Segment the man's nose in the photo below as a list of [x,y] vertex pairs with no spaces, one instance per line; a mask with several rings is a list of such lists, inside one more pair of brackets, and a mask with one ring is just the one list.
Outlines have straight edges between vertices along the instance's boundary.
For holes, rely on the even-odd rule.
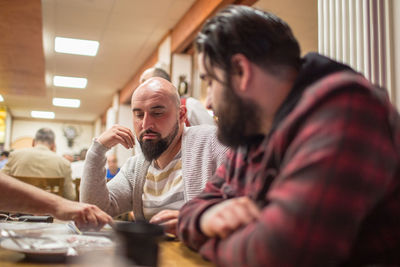
[[147,113],[145,113],[142,121],[142,128],[145,130],[152,129],[154,126],[154,122],[151,116]]
[[208,109],[212,109],[212,101],[211,92],[211,88],[209,87],[207,87],[207,95],[205,103],[206,108]]

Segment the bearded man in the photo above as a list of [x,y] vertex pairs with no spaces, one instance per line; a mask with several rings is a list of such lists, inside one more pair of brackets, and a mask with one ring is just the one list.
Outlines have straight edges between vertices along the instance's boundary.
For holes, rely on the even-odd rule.
[[347,66],[316,53],[310,53],[301,58],[299,45],[287,23],[271,13],[244,6],[233,5],[223,10],[206,22],[194,43],[199,54],[199,74],[208,86],[212,108],[218,118],[218,137],[221,142],[233,148],[222,165],[200,195],[188,202],[180,210],[178,235],[182,241],[219,266],[400,266],[400,117],[384,90],[374,86],[358,73]]
[[118,215],[133,210],[136,219],[145,220],[163,225],[168,233],[175,233],[177,220],[180,208],[185,203],[200,193],[208,180],[223,161],[227,148],[219,143],[216,136],[216,127],[208,125],[196,126],[185,128],[184,124],[186,117],[186,106],[181,106],[179,96],[175,87],[165,79],[159,78],[151,78],[139,86],[133,94],[131,104],[133,115],[134,130],[140,144],[142,152],[128,159],[119,172],[110,182],[106,183],[105,176],[106,152],[115,145],[120,144],[129,149],[135,145],[135,137],[129,128],[119,125],[115,125],[96,138],[88,152],[85,164],[81,188],[81,201],[95,204],[112,216]]

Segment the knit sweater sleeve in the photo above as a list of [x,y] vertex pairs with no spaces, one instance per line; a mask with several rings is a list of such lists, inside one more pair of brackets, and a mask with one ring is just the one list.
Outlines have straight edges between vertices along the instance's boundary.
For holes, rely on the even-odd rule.
[[188,201],[198,195],[204,189],[207,182],[214,174],[217,169],[221,164],[224,161],[228,148],[219,143],[216,134],[216,127],[208,125],[199,125],[186,128],[183,136],[182,147],[182,160],[183,168],[182,168],[185,186],[185,200]]
[[108,183],[106,181],[106,170],[105,166],[106,162],[106,157],[105,155],[109,148],[107,148],[95,140],[88,151],[85,163],[81,184],[80,201],[97,205],[100,208],[112,216],[115,216],[128,211],[132,210],[132,186],[127,177],[128,167],[132,165],[135,158],[130,158],[122,167],[118,174]]

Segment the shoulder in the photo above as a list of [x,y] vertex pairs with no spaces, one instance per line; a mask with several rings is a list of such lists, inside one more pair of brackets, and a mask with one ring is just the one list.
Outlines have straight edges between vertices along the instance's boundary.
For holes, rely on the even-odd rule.
[[58,161],[61,164],[65,166],[71,167],[69,166],[71,166],[71,162],[65,158],[54,153],[53,155],[51,154],[49,154],[49,157],[54,158],[54,160]]
[[24,148],[15,150],[10,153],[10,156],[12,156],[21,154],[30,153],[34,151],[33,149],[35,148],[31,147],[29,148]]
[[202,103],[198,100],[195,98],[191,97],[187,97],[186,99],[186,103],[189,105],[201,105],[202,107]]
[[334,94],[339,94],[343,93],[346,94],[356,92],[373,96],[376,98],[380,98],[381,100],[387,97],[387,94],[382,90],[377,90],[366,78],[359,74],[352,71],[341,71],[330,74],[310,85],[305,92],[303,100],[312,103],[318,103],[322,100],[328,97],[329,98]]
[[24,148],[16,150],[10,153],[9,157],[9,161],[16,160],[18,161],[23,160],[28,160],[36,157],[34,156],[41,152],[40,151],[38,152],[32,147],[29,148]]
[[184,138],[194,138],[216,136],[217,127],[213,125],[195,125],[197,126],[193,126],[185,128],[184,134]]
[[197,126],[187,127],[184,132],[182,140],[182,148],[187,151],[193,154],[199,151],[199,150],[215,152],[216,154],[223,153],[228,149],[218,141],[217,134],[217,127],[210,125],[199,125]]

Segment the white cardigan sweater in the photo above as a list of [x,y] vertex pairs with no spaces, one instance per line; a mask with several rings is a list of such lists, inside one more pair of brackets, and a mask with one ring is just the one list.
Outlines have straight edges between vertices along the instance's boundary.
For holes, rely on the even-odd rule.
[[[95,140],[88,151],[85,163],[80,192],[80,198],[82,202],[94,204],[112,216],[115,216],[133,210],[136,219],[140,219],[144,220],[142,201],[143,188],[145,179],[150,162],[145,160],[143,154],[139,154],[129,158],[115,177],[108,183],[105,181],[106,171],[105,167],[106,159],[105,153],[109,150],[104,146]],[[182,156],[182,173],[184,184],[184,201],[188,201],[200,193],[204,188],[206,183],[212,176],[224,159],[227,148],[219,143],[216,136],[216,127],[208,125],[201,125],[185,128],[183,133],[181,150]]]

